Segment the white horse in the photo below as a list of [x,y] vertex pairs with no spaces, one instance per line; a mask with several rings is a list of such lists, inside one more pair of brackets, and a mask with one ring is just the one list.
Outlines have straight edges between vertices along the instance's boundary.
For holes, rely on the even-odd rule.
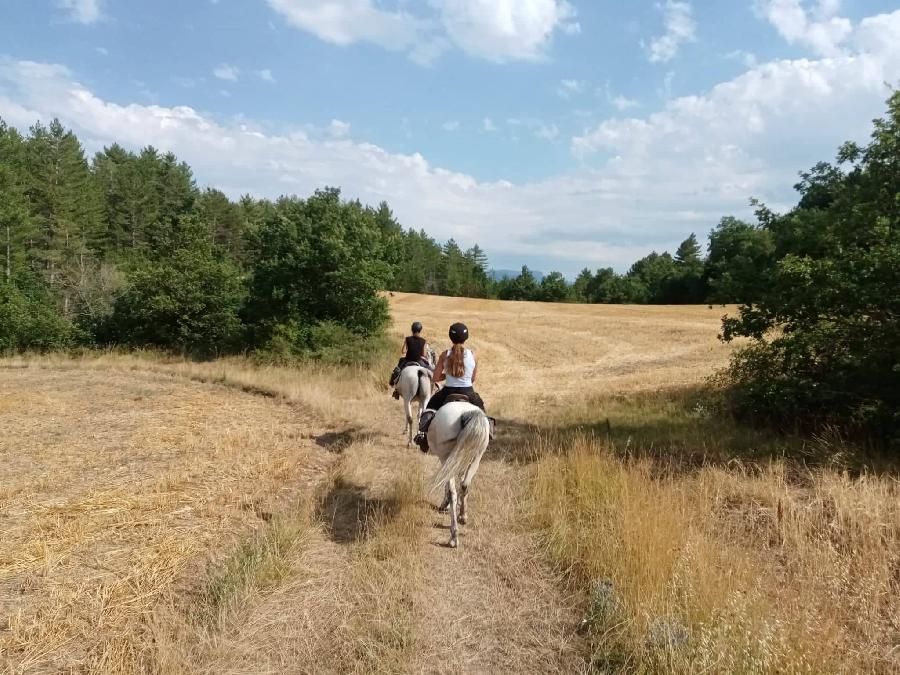
[[418,429],[418,423],[413,426],[412,401],[417,401],[419,405],[417,419],[418,421],[432,394],[432,373],[426,367],[411,365],[403,368],[395,388],[400,394],[403,402],[406,424],[404,431],[408,436],[407,447],[411,445],[414,433],[414,428]]
[[458,545],[458,523],[466,524],[468,518],[466,509],[467,493],[491,438],[491,422],[481,409],[467,402],[449,402],[440,408],[431,423],[428,432],[429,454],[437,456],[442,463],[431,482],[431,491],[445,490],[446,498],[440,510],[449,507],[451,522],[451,534],[449,546],[455,549]]

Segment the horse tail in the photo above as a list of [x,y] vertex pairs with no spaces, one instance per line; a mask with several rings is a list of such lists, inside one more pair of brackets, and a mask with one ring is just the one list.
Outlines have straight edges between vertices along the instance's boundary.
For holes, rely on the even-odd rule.
[[446,488],[451,478],[462,475],[474,461],[478,459],[487,447],[490,440],[490,422],[482,410],[472,410],[464,413],[461,417],[462,428],[451,451],[430,482],[430,492],[435,493]]
[[418,375],[418,395],[424,399],[431,397],[431,374],[426,368],[419,368]]

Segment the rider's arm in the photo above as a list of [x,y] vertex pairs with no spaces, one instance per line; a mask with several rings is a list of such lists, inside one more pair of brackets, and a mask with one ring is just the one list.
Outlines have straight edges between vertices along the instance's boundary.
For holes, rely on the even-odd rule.
[[401,349],[401,357],[402,357],[406,356],[407,350],[407,341],[405,338]]
[[473,359],[475,359],[475,366],[473,370],[472,377],[473,386],[476,380],[478,368],[477,362],[474,351],[472,353]]
[[434,382],[439,382],[445,380],[444,371],[444,365],[446,353],[442,352],[438,359],[437,364],[435,368],[433,379]]

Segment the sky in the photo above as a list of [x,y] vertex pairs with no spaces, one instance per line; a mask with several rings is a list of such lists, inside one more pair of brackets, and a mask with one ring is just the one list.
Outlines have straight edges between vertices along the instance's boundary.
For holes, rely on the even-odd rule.
[[198,185],[219,187],[231,196],[307,195],[319,187],[340,186],[344,195],[374,205],[386,199],[402,224],[467,247],[479,243],[495,267],[559,270],[571,278],[583,267],[623,269],[652,250],[672,250],[693,231],[702,241],[723,215],[752,218],[752,196],[781,211],[792,206],[797,172],[833,156],[845,140],[865,141],[892,88],[900,85],[900,7],[896,0],[127,0],[4,0],[0,32],[0,118],[21,129],[56,118],[75,131],[90,155],[115,141],[134,150],[149,145],[174,153],[193,167]]

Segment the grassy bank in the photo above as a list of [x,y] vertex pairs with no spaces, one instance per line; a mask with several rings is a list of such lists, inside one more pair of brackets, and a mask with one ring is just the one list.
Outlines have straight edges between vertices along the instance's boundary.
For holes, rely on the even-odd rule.
[[851,460],[851,451],[836,438],[790,439],[748,429],[705,409],[694,391],[689,396],[664,394],[611,398],[569,415],[568,424],[537,435],[531,443],[532,470],[528,511],[547,557],[580,592],[592,665],[602,670],[637,672],[895,672],[900,664],[900,489],[895,472],[867,470]]

